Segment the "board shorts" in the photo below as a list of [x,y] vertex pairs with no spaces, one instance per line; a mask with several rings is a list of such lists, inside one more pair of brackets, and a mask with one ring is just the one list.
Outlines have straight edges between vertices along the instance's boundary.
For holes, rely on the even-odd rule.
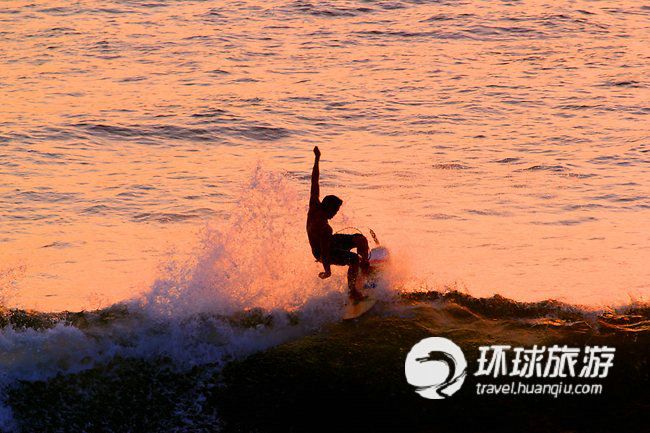
[[[344,266],[348,266],[359,261],[359,256],[355,253],[351,252],[350,250],[355,247],[354,237],[357,235],[349,234],[334,234],[332,237],[332,241],[330,247],[330,264]],[[321,261],[321,258],[315,254],[317,261]]]

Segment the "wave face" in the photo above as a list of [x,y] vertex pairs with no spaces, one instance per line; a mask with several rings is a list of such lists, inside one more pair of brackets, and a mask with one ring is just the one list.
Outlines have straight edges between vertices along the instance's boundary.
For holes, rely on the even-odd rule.
[[[478,298],[456,291],[385,294],[372,312],[355,322],[339,322],[342,294],[333,292],[306,300],[299,305],[237,311],[237,303],[228,311],[188,310],[177,295],[161,309],[159,302],[115,306],[92,312],[50,314],[9,311],[2,314],[2,378],[4,387],[3,428],[26,431],[79,431],[83,429],[115,431],[274,431],[274,427],[303,428],[319,413],[354,403],[367,412],[370,425],[383,423],[424,432],[434,424],[452,430],[458,420],[453,414],[477,403],[462,396],[448,414],[434,420],[405,384],[402,374],[405,354],[418,339],[434,335],[450,338],[472,355],[481,344],[551,345],[607,344],[617,348],[616,375],[607,381],[602,403],[626,411],[626,420],[617,412],[605,421],[608,427],[619,422],[634,429],[641,416],[648,383],[646,346],[650,341],[650,306],[639,304],[603,311],[588,310],[554,301],[523,303],[500,297]],[[598,421],[593,412],[599,403],[591,405],[569,403],[555,421],[574,431],[592,431]],[[484,402],[466,431],[505,431],[493,422],[504,406]],[[525,411],[531,418],[508,415],[514,432],[525,423],[554,423],[544,411],[554,410],[544,401]],[[582,419],[576,426],[566,419]],[[363,396],[362,400],[348,401],[354,396]],[[530,403],[510,402],[516,406]]]
[[[476,298],[457,292],[420,292],[403,295],[396,302],[383,306],[356,323],[340,323],[317,335],[308,336],[230,364],[224,371],[223,380],[226,391],[218,395],[223,423],[231,431],[280,431],[282,427],[304,432],[318,420],[322,431],[498,432],[544,432],[555,431],[592,432],[647,431],[647,418],[650,354],[647,349],[650,339],[650,308],[646,305],[631,305],[620,310],[590,311],[553,301],[522,303],[500,297]],[[588,381],[602,385],[602,393],[598,395],[544,396],[534,395],[476,395],[477,383],[490,382],[489,378],[475,376],[480,345],[509,345],[513,347],[556,346],[562,347],[607,346],[616,348],[614,366],[606,378]],[[421,398],[407,382],[404,374],[405,360],[410,349],[422,339],[434,336],[450,339],[462,349],[469,366],[462,389],[448,399],[434,401]],[[586,379],[562,378],[564,384],[584,383]],[[493,383],[509,384],[517,378],[501,377]],[[322,416],[350,411],[362,415],[356,416]],[[545,383],[554,381],[541,379]]]

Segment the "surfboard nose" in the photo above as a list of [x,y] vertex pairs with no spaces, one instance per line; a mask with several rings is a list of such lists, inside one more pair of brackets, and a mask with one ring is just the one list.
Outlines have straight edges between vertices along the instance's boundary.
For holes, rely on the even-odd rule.
[[387,248],[382,246],[373,248],[370,252],[369,257],[369,262],[371,266],[380,266],[385,263],[389,260],[389,252]]

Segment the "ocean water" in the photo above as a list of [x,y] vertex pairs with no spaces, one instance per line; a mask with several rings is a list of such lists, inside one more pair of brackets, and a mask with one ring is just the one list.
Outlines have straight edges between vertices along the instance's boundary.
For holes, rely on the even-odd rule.
[[[210,365],[217,370],[228,361],[314,331],[338,319],[344,298],[344,271],[337,268],[331,280],[321,281],[304,233],[313,145],[322,148],[321,192],[344,198],[343,212],[332,221],[335,230],[374,230],[392,253],[394,270],[381,296],[387,304],[397,291],[457,289],[475,297],[499,294],[518,301],[554,300],[600,309],[647,300],[650,295],[650,146],[650,6],[638,1],[477,1],[233,1],[46,1],[0,3],[0,304],[45,312],[105,309],[87,316],[43,315],[2,312],[0,339],[0,391],[10,390],[20,381],[48,380],[61,373],[74,375],[119,358],[152,360],[168,357],[179,369]],[[0,428],[19,428],[9,400],[0,393]]]
[[[455,284],[477,295],[501,294],[526,301],[553,298],[590,305],[614,304],[649,295],[649,147],[650,7],[642,2],[584,1],[561,2],[375,1],[316,2],[271,0],[266,2],[140,1],[5,2],[0,9],[0,255],[4,272],[13,274],[9,304],[44,310],[102,307],[147,291],[169,253],[186,257],[194,255],[199,231],[207,222],[224,226],[258,166],[286,174],[306,199],[314,144],[323,150],[323,192],[342,196],[349,222],[333,220],[334,227],[374,228],[382,240],[412,264],[412,276],[433,286]],[[302,233],[305,217],[300,209],[290,230]],[[305,244],[303,264],[317,272]]]

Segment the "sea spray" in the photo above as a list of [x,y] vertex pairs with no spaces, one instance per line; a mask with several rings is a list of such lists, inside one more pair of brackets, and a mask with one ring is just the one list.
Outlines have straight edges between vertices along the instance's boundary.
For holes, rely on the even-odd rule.
[[345,297],[344,271],[323,282],[316,277],[319,267],[310,256],[304,228],[307,198],[285,174],[266,171],[258,166],[228,220],[221,225],[210,224],[204,229],[196,256],[183,260],[172,257],[164,266],[165,272],[143,296],[96,312],[82,313],[76,318],[41,329],[8,325],[0,331],[0,385],[3,389],[0,424],[4,430],[15,430],[17,426],[11,416],[11,401],[7,401],[4,393],[20,381],[48,380],[57,375],[76,373],[103,365],[116,358],[132,358],[153,361],[163,359],[171,361],[174,368],[182,369],[209,364],[218,369],[227,362],[314,331],[324,324],[338,320]]
[[314,278],[318,268],[310,254],[304,227],[307,201],[284,174],[265,171],[259,167],[253,173],[252,179],[224,227],[205,226],[199,253],[183,265],[172,261],[167,268],[167,275],[154,283],[152,289],[145,297],[147,307],[156,311],[169,313],[177,316],[202,312],[225,314],[251,307],[290,310],[298,308],[310,299],[341,288],[341,277],[322,283]]

